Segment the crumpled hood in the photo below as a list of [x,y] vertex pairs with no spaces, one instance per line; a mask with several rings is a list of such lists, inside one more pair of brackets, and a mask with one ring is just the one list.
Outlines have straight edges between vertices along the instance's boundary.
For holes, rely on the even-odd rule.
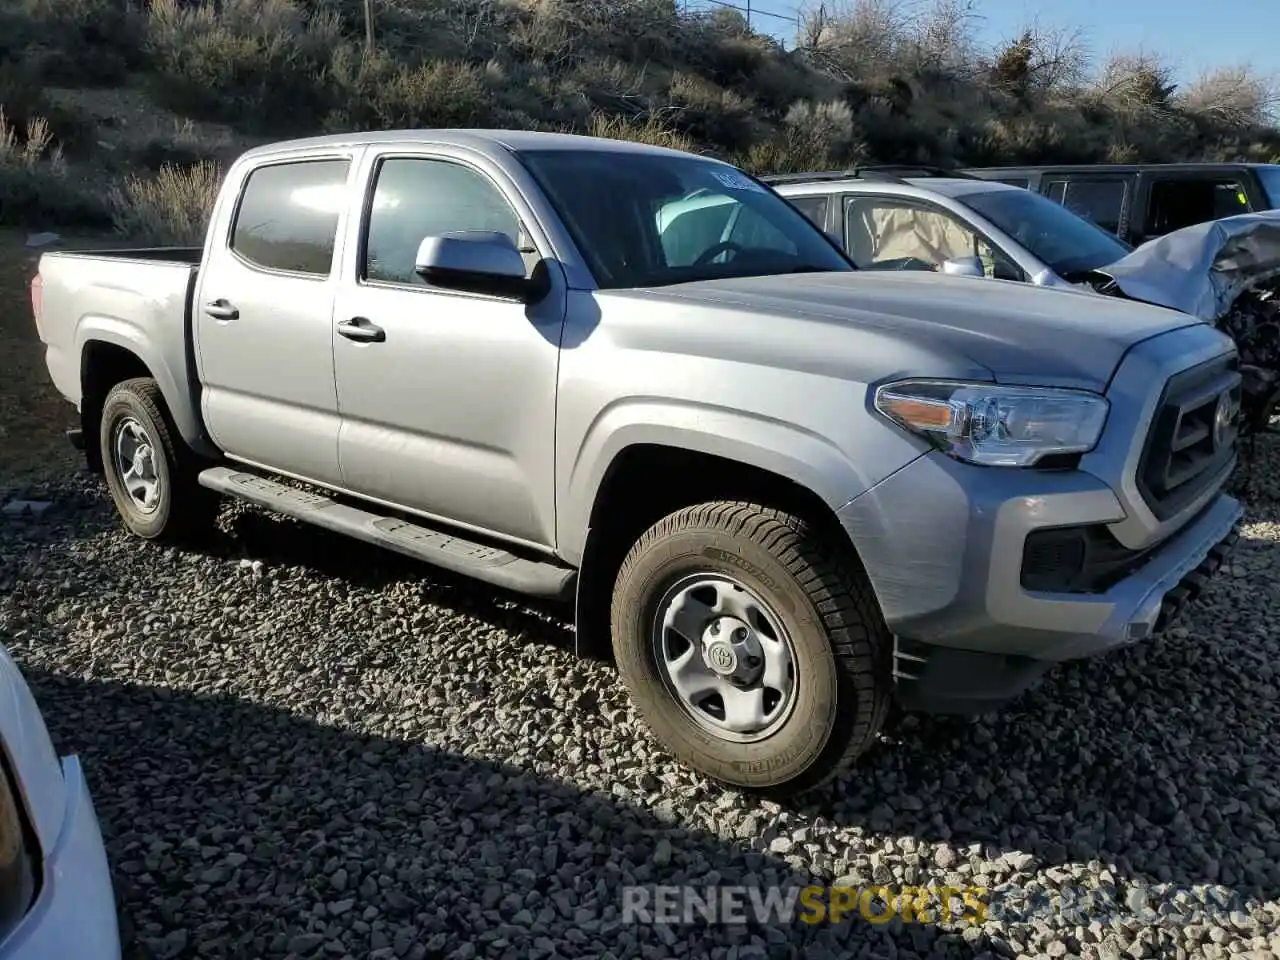
[[1117,262],[1094,272],[1113,279],[1122,293],[1133,299],[1178,310],[1212,323],[1222,317],[1244,290],[1280,274],[1280,210],[1229,217],[1191,226],[1147,242]]
[[639,291],[640,296],[779,315],[892,332],[911,343],[927,344],[985,367],[999,382],[1070,386],[1103,391],[1128,348],[1142,340],[1198,322],[1192,317],[1144,304],[1099,297],[1091,291],[1049,289],[1011,282],[908,271],[860,271],[854,272],[800,274],[705,281]]

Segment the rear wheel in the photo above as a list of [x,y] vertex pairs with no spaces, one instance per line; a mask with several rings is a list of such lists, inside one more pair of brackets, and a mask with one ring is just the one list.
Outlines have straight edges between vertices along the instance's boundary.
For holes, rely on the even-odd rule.
[[612,601],[612,624],[616,662],[637,706],[657,737],[685,764],[725,784],[765,793],[794,794],[820,785],[847,767],[875,740],[889,704],[891,642],[867,580],[851,553],[796,515],[745,502],[713,502],[683,509],[661,520],[641,536],[622,563]]
[[106,396],[101,414],[99,439],[106,482],[118,512],[129,532],[149,540],[181,541],[212,526],[218,504],[217,496],[195,482],[199,467],[196,456],[183,444],[172,422],[156,382],[149,378],[135,378],[118,383]]

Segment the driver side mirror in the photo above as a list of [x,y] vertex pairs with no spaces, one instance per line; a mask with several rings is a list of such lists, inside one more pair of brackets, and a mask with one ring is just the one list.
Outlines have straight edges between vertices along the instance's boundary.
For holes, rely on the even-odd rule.
[[415,270],[428,284],[445,289],[499,296],[527,303],[537,302],[547,291],[545,271],[535,271],[535,278],[527,278],[525,262],[514,242],[506,233],[485,231],[466,231],[426,237],[421,242],[415,259]]
[[985,278],[985,271],[981,259],[975,256],[947,259],[942,266],[942,272],[947,275]]

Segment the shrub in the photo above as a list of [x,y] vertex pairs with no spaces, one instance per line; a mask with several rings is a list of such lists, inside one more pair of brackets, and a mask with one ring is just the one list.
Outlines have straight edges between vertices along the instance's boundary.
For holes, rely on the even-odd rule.
[[143,22],[136,9],[126,0],[19,0],[0,14],[0,58],[22,64],[46,83],[70,86],[107,86],[122,83],[130,70],[138,68],[142,61]]
[[230,122],[247,129],[277,133],[315,129],[327,107],[326,68],[331,56],[344,45],[335,15],[322,15],[306,18],[290,0],[224,0],[219,11],[207,2],[198,6],[181,6],[177,0],[152,0],[147,27],[147,48],[153,61],[155,95],[162,104],[193,117]]
[[359,55],[344,47],[335,53],[330,69],[328,98],[333,105],[325,117],[324,127],[335,130],[485,126],[493,116],[495,100],[479,69],[462,64],[449,62],[426,62],[413,67],[402,66],[384,54]]
[[52,226],[101,225],[107,220],[106,210],[96,196],[68,174],[61,152],[46,121],[38,117],[31,117],[21,129],[12,123],[0,108],[0,224],[19,224],[41,223]]
[[587,131],[590,136],[624,140],[691,152],[697,152],[697,146],[690,138],[671,127],[655,115],[632,119],[596,113],[591,116]]
[[223,176],[215,163],[204,161],[188,167],[165,165],[154,176],[147,178],[133,176],[109,192],[108,201],[113,226],[117,232],[136,242],[153,245],[195,246],[203,243],[209,220]]
[[96,145],[97,131],[94,124],[74,110],[64,107],[49,97],[42,82],[29,66],[18,64],[0,64],[0,108],[4,109],[10,127],[21,140],[31,120],[39,120],[50,133],[62,152],[69,158],[84,157],[92,153]]
[[131,163],[152,172],[157,172],[165,166],[190,167],[211,159],[226,146],[224,142],[207,142],[201,137],[194,124],[190,120],[176,124],[172,134],[154,136],[141,145],[128,151],[126,157]]

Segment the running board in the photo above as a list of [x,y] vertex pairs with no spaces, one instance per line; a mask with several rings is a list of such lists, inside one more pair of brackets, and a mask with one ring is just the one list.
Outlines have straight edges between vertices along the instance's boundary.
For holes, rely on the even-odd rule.
[[573,595],[576,570],[553,563],[523,558],[500,548],[470,541],[395,517],[376,514],[320,494],[309,493],[255,474],[220,466],[203,470],[197,478],[201,486],[337,533],[343,534],[481,581],[530,596],[569,601]]

